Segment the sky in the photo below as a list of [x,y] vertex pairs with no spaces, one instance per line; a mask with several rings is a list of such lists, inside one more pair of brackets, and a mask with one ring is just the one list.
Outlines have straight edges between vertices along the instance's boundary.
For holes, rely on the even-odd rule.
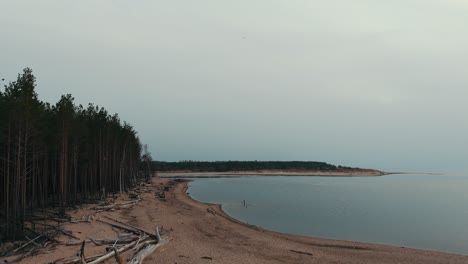
[[156,160],[311,160],[356,167],[391,169],[435,170],[468,167],[468,2],[463,0],[326,0],[243,0],[231,1],[209,0],[196,1],[122,0],[46,0],[14,1],[0,0],[0,79],[13,80],[24,67],[31,67],[37,78],[37,91],[42,100],[54,103],[64,94],[72,93],[78,104],[95,103],[119,115],[134,126]]

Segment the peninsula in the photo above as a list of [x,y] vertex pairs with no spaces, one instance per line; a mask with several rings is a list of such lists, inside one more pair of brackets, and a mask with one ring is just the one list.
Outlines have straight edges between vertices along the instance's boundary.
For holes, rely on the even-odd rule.
[[342,177],[361,176],[359,177],[372,176],[381,176],[389,173],[373,169],[366,169],[332,165],[324,162],[308,161],[217,161],[213,162],[201,161],[192,161],[170,162],[153,161],[150,167],[154,175],[162,177],[204,178],[209,177],[233,177],[253,175],[258,176],[325,176],[329,177],[333,176]]

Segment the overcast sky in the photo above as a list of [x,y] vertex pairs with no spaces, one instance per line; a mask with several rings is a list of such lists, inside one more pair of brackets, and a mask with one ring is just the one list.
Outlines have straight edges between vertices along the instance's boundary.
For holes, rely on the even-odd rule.
[[464,0],[325,0],[238,0],[166,1],[146,0],[14,1],[0,0],[0,77],[12,81],[24,67],[31,67],[37,76],[40,99],[55,103],[61,94],[72,93],[78,103],[95,102],[134,125],[156,160],[316,160],[345,165],[378,168],[431,169],[466,168],[468,162],[468,2]]

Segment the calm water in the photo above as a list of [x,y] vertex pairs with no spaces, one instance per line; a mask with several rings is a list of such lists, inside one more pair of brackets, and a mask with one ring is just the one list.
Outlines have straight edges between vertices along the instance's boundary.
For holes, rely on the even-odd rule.
[[[190,195],[198,201],[221,204],[228,214],[240,220],[268,229],[288,233],[327,238],[385,244],[457,253],[468,255],[468,174],[453,173],[442,175],[392,175],[381,177],[332,178],[328,177],[255,177],[196,179],[189,185]],[[248,203],[246,209],[242,203],[243,199]]]

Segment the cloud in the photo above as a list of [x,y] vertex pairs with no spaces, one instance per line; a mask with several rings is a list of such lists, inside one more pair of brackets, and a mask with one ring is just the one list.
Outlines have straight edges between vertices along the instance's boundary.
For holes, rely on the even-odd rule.
[[462,164],[459,157],[468,155],[466,114],[468,110],[465,101],[468,96],[468,55],[467,4],[460,0],[353,1],[265,0],[223,2],[212,0],[201,2],[179,1],[30,1],[1,2],[0,23],[7,26],[0,28],[2,57],[0,73],[12,80],[23,67],[31,66],[37,74],[41,98],[54,102],[64,93],[73,93],[79,103],[96,102],[119,114],[134,125],[157,159],[171,160],[188,159],[212,160],[227,159],[314,159],[355,166],[389,167],[410,166],[412,162],[421,166],[444,167]]

